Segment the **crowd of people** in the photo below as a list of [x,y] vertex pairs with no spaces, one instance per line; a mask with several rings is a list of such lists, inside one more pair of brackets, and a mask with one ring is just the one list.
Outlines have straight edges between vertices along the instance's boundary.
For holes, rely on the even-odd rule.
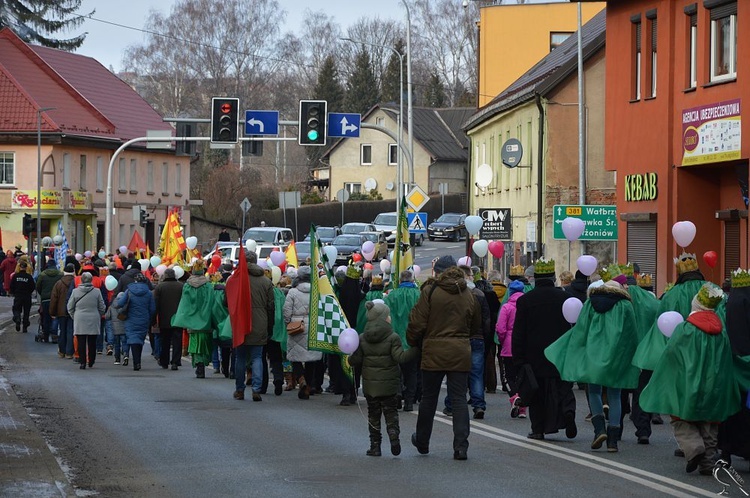
[[[369,456],[381,456],[381,418],[384,418],[392,455],[401,454],[398,411],[419,411],[411,442],[420,454],[429,453],[431,435],[444,381],[447,388],[441,411],[452,418],[454,459],[467,459],[471,418],[483,419],[488,408],[485,393],[506,392],[510,418],[530,418],[529,438],[539,440],[562,430],[567,438],[577,438],[575,383],[585,391],[593,436],[590,448],[618,452],[628,413],[639,444],[649,444],[652,423],[663,423],[659,414],[668,414],[678,446],[674,454],[686,459],[686,472],[710,473],[717,458],[750,457],[750,403],[747,397],[750,373],[750,273],[737,269],[725,289],[704,280],[693,255],[684,254],[675,262],[678,278],[659,298],[653,293],[652,279],[632,264],[610,264],[591,276],[556,272],[554,261],[539,260],[527,268],[513,265],[505,282],[496,270],[486,275],[479,267],[461,266],[450,256],[435,258],[431,275],[421,284],[410,269],[395,275],[375,275],[355,263],[333,274],[334,289],[349,324],[360,334],[359,347],[347,358],[355,374],[349,377],[339,355],[309,349],[311,279],[319,278],[319,267],[287,266],[281,277],[258,265],[257,254],[248,250],[238,266],[227,260],[219,268],[197,259],[186,269],[144,270],[132,253],[66,259],[61,272],[55,259],[45,260],[35,281],[29,257],[9,252],[0,264],[5,292],[14,296],[13,317],[17,331],[27,332],[33,292],[40,296],[41,342],[57,342],[59,358],[75,360],[81,370],[93,367],[99,355],[113,356],[114,363],[141,370],[146,340],[159,367],[177,371],[188,356],[197,379],[205,379],[207,368],[234,380],[233,399],[244,400],[247,386],[258,403],[271,385],[276,396],[295,389],[301,401],[328,391],[340,395],[342,407],[355,404],[361,391],[368,406]],[[683,319],[667,331],[660,319],[665,312],[677,312]],[[564,311],[570,299],[581,303],[574,320]],[[249,308],[246,322],[237,319]]]

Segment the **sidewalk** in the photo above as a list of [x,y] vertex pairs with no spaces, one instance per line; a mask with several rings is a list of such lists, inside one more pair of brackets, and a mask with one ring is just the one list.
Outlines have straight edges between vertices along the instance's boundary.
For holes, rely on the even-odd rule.
[[[0,496],[21,498],[32,497],[61,497],[76,496],[75,492],[47,444],[9,382],[2,373],[7,361],[0,357]],[[12,298],[0,297],[0,335],[15,333],[12,320]],[[35,330],[36,318],[32,318],[29,336]]]

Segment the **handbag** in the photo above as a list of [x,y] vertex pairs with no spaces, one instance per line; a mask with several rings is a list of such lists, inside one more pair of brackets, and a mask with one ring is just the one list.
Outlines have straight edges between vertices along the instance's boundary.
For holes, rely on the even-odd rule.
[[303,333],[305,329],[303,320],[298,321],[292,321],[287,324],[287,331],[288,335],[293,336]]

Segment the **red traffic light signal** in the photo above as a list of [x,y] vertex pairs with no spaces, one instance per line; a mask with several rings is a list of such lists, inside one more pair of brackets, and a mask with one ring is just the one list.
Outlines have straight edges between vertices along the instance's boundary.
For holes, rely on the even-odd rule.
[[230,148],[239,141],[239,99],[235,98],[221,98],[213,97],[212,102],[211,127],[211,146],[214,148]]

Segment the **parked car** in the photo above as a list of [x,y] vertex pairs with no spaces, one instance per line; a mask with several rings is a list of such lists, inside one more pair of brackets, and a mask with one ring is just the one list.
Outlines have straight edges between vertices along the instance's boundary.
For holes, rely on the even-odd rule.
[[385,234],[381,231],[373,231],[369,232],[361,232],[360,235],[364,236],[367,240],[372,241],[375,245],[375,254],[372,260],[379,260],[383,259],[387,257],[388,248],[386,239]]
[[268,257],[272,251],[276,248],[284,252],[294,238],[292,231],[290,229],[281,227],[252,227],[245,231],[242,239],[243,247],[247,240],[252,239],[257,243],[256,253],[258,254],[258,258],[261,259]]
[[301,265],[306,259],[306,258],[310,257],[311,251],[310,243],[309,239],[304,241],[296,242],[295,247],[297,254],[298,263]]
[[[335,227],[326,227],[320,226],[316,228],[316,232],[318,240],[324,245],[330,244],[335,237],[342,234],[341,228],[337,226]],[[309,234],[305,237],[305,241],[309,240]]]
[[335,264],[338,265],[343,265],[347,264],[354,253],[361,253],[361,246],[367,239],[358,233],[356,234],[343,234],[338,236],[332,241],[331,245],[337,248],[338,253]]
[[435,221],[429,224],[427,230],[428,237],[431,241],[437,238],[446,239],[454,241],[458,241],[467,235],[465,223],[466,214],[458,213],[444,213]]
[[355,235],[365,231],[375,231],[376,227],[371,223],[357,222],[350,222],[342,225],[341,230],[341,234],[353,234]]
[[229,259],[236,265],[240,256],[243,247],[235,242],[217,242],[204,258],[207,265],[211,262],[212,258],[215,254],[219,254],[223,263],[227,259]]
[[[373,222],[376,230],[384,231],[389,248],[393,248],[395,245],[397,220],[398,220],[398,212],[385,212],[377,215],[377,216]],[[413,246],[421,246],[424,240],[424,234],[418,234],[410,233],[410,244]]]

